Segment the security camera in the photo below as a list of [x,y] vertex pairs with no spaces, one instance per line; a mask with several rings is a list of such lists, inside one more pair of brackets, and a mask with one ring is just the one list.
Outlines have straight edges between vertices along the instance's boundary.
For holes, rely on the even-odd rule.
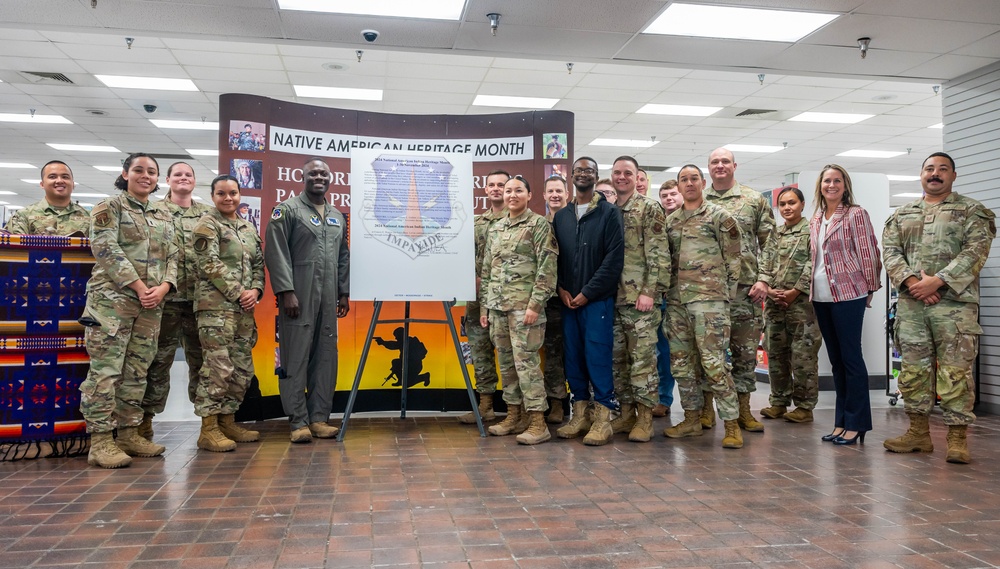
[[379,36],[379,31],[371,29],[366,29],[361,32],[364,39],[369,43],[373,43],[377,40]]
[[157,106],[153,104],[144,104],[143,106],[144,110],[148,113],[153,113],[157,110]]

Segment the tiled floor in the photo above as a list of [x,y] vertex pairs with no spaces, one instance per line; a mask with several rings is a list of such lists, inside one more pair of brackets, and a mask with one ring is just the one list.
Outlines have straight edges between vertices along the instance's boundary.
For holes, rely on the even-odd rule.
[[[262,422],[263,442],[243,444],[233,453],[218,454],[196,451],[197,423],[157,423],[157,440],[169,448],[164,458],[137,459],[130,468],[112,471],[88,467],[84,458],[0,463],[0,567],[288,568],[398,566],[438,568],[515,568],[694,567],[773,568],[990,567],[1000,564],[1000,417],[983,417],[970,432],[973,465],[945,464],[944,428],[938,414],[932,419],[934,454],[895,455],[883,451],[881,440],[906,428],[901,407],[882,406],[874,410],[875,430],[864,446],[836,447],[818,440],[832,424],[832,409],[817,410],[817,423],[800,425],[768,420],[764,434],[746,434],[744,450],[722,450],[719,427],[698,438],[630,443],[620,434],[610,446],[590,448],[575,440],[557,440],[534,447],[518,446],[511,437],[481,439],[474,427],[459,426],[452,417],[426,417],[404,420],[356,415],[344,442],[324,441],[292,446],[283,421]],[[766,404],[766,393],[754,394],[754,410]],[[658,418],[657,432],[667,424]]]

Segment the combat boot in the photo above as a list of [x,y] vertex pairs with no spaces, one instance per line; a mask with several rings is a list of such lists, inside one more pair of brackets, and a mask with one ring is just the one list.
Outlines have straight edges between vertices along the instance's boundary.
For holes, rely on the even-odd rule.
[[685,417],[684,420],[676,425],[666,428],[663,432],[664,436],[671,438],[680,438],[694,436],[701,436],[703,432],[702,412],[698,410],[684,410]]
[[[716,419],[714,405],[714,392],[703,392],[704,402],[703,407],[700,413],[700,422],[703,429],[710,429],[716,425]],[[685,417],[687,412],[685,410]]]
[[784,420],[795,423],[802,423],[813,422],[813,414],[812,410],[797,407],[792,411],[784,414]]
[[968,464],[970,461],[970,455],[967,444],[967,425],[949,425],[947,436],[947,452],[946,461],[950,463],[963,464]]
[[764,432],[764,425],[757,420],[752,414],[750,410],[750,393],[738,393],[739,409],[739,414],[737,421],[739,427],[750,432]]
[[631,403],[622,403],[621,408],[620,415],[610,422],[613,433],[629,433],[635,426],[637,419],[635,404]]
[[530,419],[522,403],[520,406],[520,418],[514,429],[513,434],[519,434],[524,433],[528,428]]
[[553,398],[549,398],[550,408],[549,413],[545,418],[546,423],[553,424],[561,424],[564,420],[564,408],[562,399]]
[[783,417],[787,411],[787,407],[782,405],[773,405],[766,408],[760,410],[761,416],[768,419],[778,419]]
[[[480,399],[478,409],[483,422],[495,420],[496,416],[493,407],[493,394],[479,394]],[[458,421],[463,424],[476,424],[476,417],[473,411],[459,417]]]
[[637,419],[635,425],[629,434],[629,440],[635,442],[647,442],[651,439],[653,431],[652,420],[653,422],[652,408],[640,403],[636,405],[637,411]]
[[88,464],[108,469],[120,468],[129,466],[132,462],[132,458],[121,450],[116,444],[111,432],[91,433],[91,444],[88,456]]
[[929,419],[927,415],[916,413],[908,413],[909,423],[909,428],[904,434],[898,437],[887,439],[883,442],[883,446],[889,451],[899,453],[922,452],[933,452],[933,444],[930,436],[928,423]]
[[253,442],[259,440],[260,435],[258,431],[249,430],[244,428],[235,422],[234,414],[224,414],[218,416],[218,423],[219,429],[225,437],[237,442]]
[[542,443],[551,439],[551,434],[547,425],[543,411],[530,411],[525,414],[528,416],[529,426],[526,431],[516,436],[516,440],[519,444],[532,445]]
[[613,434],[610,418],[611,409],[601,404],[595,404],[595,409],[594,413],[595,417],[594,421],[589,431],[583,440],[583,444],[591,446],[600,446],[608,443],[612,440]]
[[211,415],[213,416],[202,417],[202,425],[200,435],[197,441],[198,448],[214,452],[228,452],[236,449],[236,442],[226,437],[221,431],[218,424],[218,415]]
[[138,426],[138,434],[142,437],[152,442],[154,435],[154,431],[152,425],[153,414],[148,412],[143,415],[142,420]]
[[592,419],[589,417],[590,413],[588,401],[575,401],[572,405],[572,415],[570,421],[565,425],[556,430],[556,435],[560,438],[569,439],[578,437],[587,433],[592,425]]
[[488,428],[489,433],[496,436],[504,436],[514,434],[517,427],[521,420],[521,405],[508,405],[507,414],[503,421]]
[[165,451],[165,447],[147,440],[139,435],[137,427],[125,427],[118,429],[118,436],[116,442],[117,447],[129,456],[136,457],[153,457],[161,455]]
[[740,426],[738,420],[728,420],[724,421],[725,434],[722,440],[722,447],[725,448],[738,449],[743,447],[743,440]]

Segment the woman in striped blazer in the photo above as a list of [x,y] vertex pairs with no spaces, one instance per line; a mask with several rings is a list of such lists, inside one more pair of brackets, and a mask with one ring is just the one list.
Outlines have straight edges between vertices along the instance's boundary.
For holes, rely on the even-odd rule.
[[834,430],[822,439],[842,446],[862,442],[865,434],[872,426],[867,369],[862,355],[861,338],[865,308],[870,307],[872,294],[881,287],[881,259],[877,241],[867,212],[854,202],[850,177],[844,168],[834,163],[823,168],[816,184],[817,210],[810,223],[811,248],[813,279],[810,297],[831,363],[836,394],[836,409]]

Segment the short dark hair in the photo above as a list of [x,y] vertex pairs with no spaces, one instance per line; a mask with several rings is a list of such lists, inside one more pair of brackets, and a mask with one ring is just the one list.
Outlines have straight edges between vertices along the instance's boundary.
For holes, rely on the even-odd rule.
[[313,157],[308,158],[304,163],[303,161],[303,166],[304,166],[314,161],[316,161],[320,162],[324,164],[329,168],[329,164],[327,163],[325,158],[313,156]]
[[641,168],[638,168],[638,172],[642,172],[644,174],[648,177],[648,173],[645,169]]
[[574,165],[582,161],[588,161],[594,164],[595,171],[599,174],[599,166],[597,160],[591,157],[587,156],[583,156],[576,159],[573,163]]
[[239,189],[239,182],[237,178],[229,174],[223,174],[214,178],[211,183],[210,188],[210,194],[214,194],[214,191],[217,183],[224,181],[232,181],[236,183]]
[[[159,170],[158,162],[156,161],[155,157],[147,153],[141,152],[136,152],[129,155],[124,161],[122,167],[122,171],[125,172],[129,169],[134,159],[144,157],[151,159]],[[120,174],[114,182],[114,187],[122,191],[127,191],[128,188],[126,179]],[[159,188],[158,183],[151,191],[150,193],[155,193]]]
[[637,160],[633,157],[628,155],[622,155],[615,159],[612,163],[613,165],[619,161],[627,161],[632,162],[635,166],[637,171],[640,170]]
[[568,190],[567,180],[562,176],[558,174],[553,174],[546,178],[543,184],[543,191],[545,186],[547,186],[548,182],[553,181],[558,181],[562,183],[564,190]]
[[693,168],[698,171],[700,177],[704,179],[704,175],[702,172],[700,167],[691,163],[689,163],[682,166],[678,171],[677,178],[679,181],[680,173],[684,170],[689,168]]
[[60,164],[65,166],[70,171],[71,177],[73,174],[72,169],[64,162],[60,160],[52,160],[43,165],[40,171],[41,178],[44,178],[44,173],[46,168],[51,165],[56,164]]
[[508,182],[513,179],[513,180],[517,180],[523,183],[528,192],[531,193],[531,189],[528,180],[519,174],[518,174],[509,178],[507,181]]
[[487,179],[492,176],[497,175],[505,175],[508,179],[508,180],[512,177],[510,173],[504,170],[500,169],[496,169],[491,171],[486,174],[485,179]]
[[946,158],[949,162],[953,171],[956,169],[955,163],[952,157],[948,154],[944,152],[935,152],[930,155],[923,161],[922,166],[926,164],[927,160],[936,157],[942,157]]
[[244,126],[244,128],[249,127],[252,129],[252,124],[250,123],[246,123]]
[[787,192],[793,192],[799,200],[799,201],[804,202],[804,194],[797,187],[791,186],[786,186],[779,189],[777,193],[777,199],[780,201],[782,195]]

